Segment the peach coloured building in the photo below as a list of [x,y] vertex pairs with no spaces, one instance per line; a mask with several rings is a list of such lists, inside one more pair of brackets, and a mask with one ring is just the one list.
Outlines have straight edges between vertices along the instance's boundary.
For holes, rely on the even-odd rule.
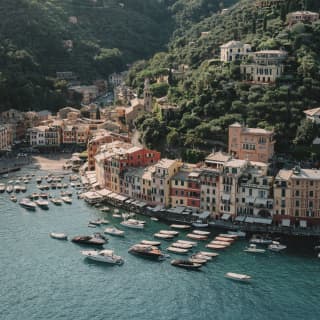
[[274,146],[275,142],[274,137],[274,132],[268,130],[257,128],[249,128],[244,126],[239,123],[235,123],[229,126],[229,137],[228,150],[231,155],[238,159],[261,162],[267,163],[273,156],[274,152]]

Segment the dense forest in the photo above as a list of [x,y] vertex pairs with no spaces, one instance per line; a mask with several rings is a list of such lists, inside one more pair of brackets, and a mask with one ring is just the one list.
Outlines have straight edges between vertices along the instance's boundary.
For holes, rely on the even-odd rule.
[[[278,152],[300,158],[319,157],[319,149],[311,147],[313,139],[320,134],[319,127],[304,120],[305,116],[302,110],[318,107],[320,100],[320,21],[310,24],[299,23],[289,28],[286,22],[286,14],[296,10],[310,10],[319,12],[320,4],[318,0],[286,0],[284,4],[269,8],[257,8],[253,0],[239,0],[235,5],[220,13],[210,13],[199,21],[185,24],[186,28],[178,28],[171,39],[167,51],[159,52],[151,60],[138,62],[132,67],[128,80],[130,84],[140,89],[146,76],[155,79],[161,74],[168,74],[169,84],[152,84],[155,97],[166,96],[170,103],[176,104],[181,108],[172,117],[163,119],[158,111],[149,116],[143,115],[137,119],[136,126],[142,133],[142,139],[148,146],[161,148],[167,152],[182,156],[187,161],[199,161],[211,148],[224,148],[222,142],[227,143],[227,127],[236,120],[251,127],[274,128],[276,135]],[[220,45],[230,40],[239,40],[252,45],[253,50],[274,49],[282,49],[288,51],[288,57],[285,63],[285,73],[272,85],[260,85],[241,82],[239,61],[225,64],[219,61]],[[169,70],[177,69],[180,64],[188,65],[189,69],[181,80],[174,80]],[[200,35],[205,31],[205,37]],[[163,142],[159,147],[159,141]],[[197,1],[203,3],[207,1]]]

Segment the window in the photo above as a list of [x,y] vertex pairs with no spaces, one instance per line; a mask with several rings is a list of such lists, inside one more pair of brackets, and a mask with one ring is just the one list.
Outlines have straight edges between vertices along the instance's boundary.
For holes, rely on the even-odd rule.
[[281,197],[285,197],[286,195],[286,189],[281,189]]
[[310,191],[309,194],[310,197],[313,197],[314,195],[313,191]]
[[295,196],[299,197],[300,195],[300,191],[298,190],[295,191]]
[[300,206],[300,201],[298,200],[295,201],[295,206],[298,207]]

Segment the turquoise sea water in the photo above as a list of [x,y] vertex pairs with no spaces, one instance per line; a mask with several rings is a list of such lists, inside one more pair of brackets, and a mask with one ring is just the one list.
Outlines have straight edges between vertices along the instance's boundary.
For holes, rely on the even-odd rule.
[[[167,224],[152,221],[145,217],[140,217],[147,221],[145,230],[127,230],[124,239],[109,236],[109,243],[104,247],[113,249],[126,260],[123,266],[110,266],[84,260],[79,251],[84,248],[72,243],[51,239],[48,235],[51,231],[68,233],[69,237],[101,231],[104,227],[93,229],[87,227],[88,221],[100,217],[105,217],[118,227],[120,221],[89,206],[74,196],[72,205],[57,207],[50,203],[50,210],[46,211],[37,208],[36,212],[30,212],[11,202],[8,193],[0,194],[0,320],[69,319],[85,320],[92,319],[134,319],[141,320],[156,319],[167,320],[184,319],[188,320],[217,319],[320,319],[320,259],[316,258],[314,252],[307,253],[290,245],[287,252],[279,253],[268,252],[264,255],[249,255],[242,251],[248,245],[246,240],[239,241],[213,261],[204,266],[199,273],[172,267],[170,261],[154,262],[131,255],[127,253],[129,247],[143,239],[153,240],[152,234],[161,229],[167,228]],[[254,278],[251,284],[237,283],[224,278],[225,272],[235,272],[249,274]],[[34,180],[29,186],[26,195],[36,190]],[[181,232],[178,239],[185,239],[185,233]],[[52,194],[58,194],[61,190],[51,190]],[[167,242],[163,241],[163,248],[167,247]],[[19,194],[19,199],[25,195]]]

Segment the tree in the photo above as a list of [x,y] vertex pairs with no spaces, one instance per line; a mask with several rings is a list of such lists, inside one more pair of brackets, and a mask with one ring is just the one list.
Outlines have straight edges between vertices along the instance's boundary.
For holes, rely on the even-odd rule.
[[305,145],[309,146],[311,145],[313,140],[317,137],[320,132],[318,131],[320,131],[317,125],[313,122],[307,119],[303,119],[301,122],[300,126],[298,127],[296,136],[294,140],[294,144],[299,145]]

